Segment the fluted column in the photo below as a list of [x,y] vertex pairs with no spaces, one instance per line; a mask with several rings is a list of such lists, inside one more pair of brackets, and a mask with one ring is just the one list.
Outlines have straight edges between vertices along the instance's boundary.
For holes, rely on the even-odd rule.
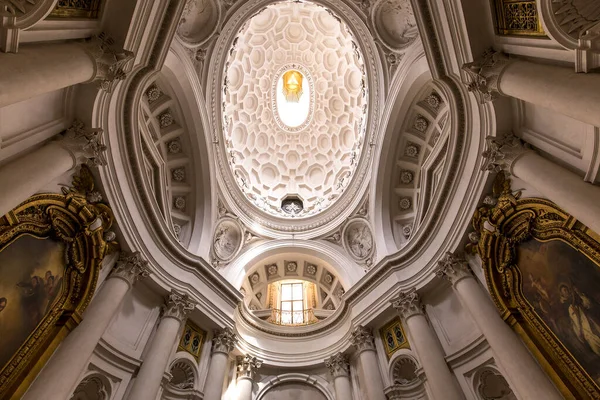
[[228,361],[229,353],[234,349],[237,339],[235,335],[228,327],[222,330],[214,332],[214,337],[212,341],[212,352],[210,364],[204,390],[204,399],[209,400],[217,400],[221,399],[224,382]]
[[485,337],[495,356],[496,361],[501,365],[519,398],[533,400],[541,399],[552,400],[558,400],[562,397],[520,339],[502,319],[488,294],[484,291],[470,271],[467,261],[450,253],[446,254],[438,263],[437,275],[448,279],[451,283],[461,302],[469,312]]
[[426,317],[418,295],[415,289],[409,291],[400,293],[397,299],[393,300],[392,305],[398,311],[411,340],[411,346],[416,353],[422,366],[428,381],[434,399],[455,400],[464,400],[464,394],[459,388],[458,384],[453,374],[446,363],[444,352],[435,333],[429,324]]
[[485,160],[483,168],[488,170],[497,172],[503,170],[528,183],[544,196],[578,219],[583,223],[596,232],[600,232],[600,187],[583,181],[581,177],[562,167],[542,157],[532,150],[523,145],[520,139],[511,134],[501,137],[486,137],[487,149],[482,153]]
[[245,355],[247,356],[237,358],[237,367],[238,375],[237,382],[238,400],[252,400],[252,391],[255,377],[258,370],[262,364],[262,361],[253,356]]
[[336,400],[352,400],[352,392],[349,368],[349,364],[347,356],[341,353],[338,353],[325,360],[325,364],[334,380],[334,385],[336,397]]
[[55,399],[68,399],[97,344],[113,317],[117,313],[124,298],[136,281],[150,274],[146,262],[138,252],[131,254],[122,252],[116,265],[86,310],[82,321],[65,339],[52,356],[24,396],[23,400],[36,400],[49,398],[49,393]]
[[359,325],[351,334],[351,343],[357,350],[361,373],[360,377],[362,378],[361,385],[365,388],[368,400],[385,400],[384,389],[372,333],[370,329]]
[[101,34],[93,37],[84,42],[73,42],[54,44],[41,44],[21,46],[17,54],[0,53],[0,107],[19,102],[36,96],[80,83],[97,82],[101,89],[110,91],[115,81],[122,79],[125,75],[124,68],[126,63],[133,58],[133,53],[125,50],[116,50],[112,48],[113,41],[106,35]]
[[0,198],[0,215],[4,215],[46,185],[70,170],[82,162],[88,162],[94,165],[106,165],[104,154],[106,146],[101,143],[102,129],[87,129],[82,122],[75,120],[70,128],[56,140],[28,154],[0,167],[0,187],[4,188]]
[[511,96],[546,108],[596,126],[600,126],[600,76],[596,74],[577,74],[570,68],[510,59],[504,54],[489,49],[478,59],[463,66],[465,73],[465,82],[481,103],[494,100],[498,95]]
[[176,343],[181,326],[189,314],[195,307],[195,303],[190,300],[187,294],[183,294],[172,291],[167,297],[161,311],[162,313],[158,327],[149,349],[143,361],[128,398],[130,400],[140,400],[155,399],[160,388],[161,380],[169,362],[170,357]]

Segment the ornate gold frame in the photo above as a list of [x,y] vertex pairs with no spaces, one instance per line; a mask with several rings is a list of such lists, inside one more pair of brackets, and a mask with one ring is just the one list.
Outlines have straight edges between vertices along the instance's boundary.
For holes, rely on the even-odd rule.
[[[536,37],[545,37],[546,35],[543,29],[535,0],[493,0],[493,5],[495,16],[496,30],[499,35],[512,35]],[[535,29],[520,29],[511,27],[511,22],[515,22],[515,20],[524,21],[531,17],[524,12],[529,8],[533,10],[535,21]],[[509,10],[512,7],[513,9],[512,16]]]
[[42,194],[34,195],[11,211],[0,218],[0,252],[19,238],[28,235],[38,238],[55,240],[66,244],[65,255],[68,261],[64,273],[64,286],[52,309],[45,315],[36,328],[7,363],[0,367],[0,398],[20,398],[59,344],[80,322],[82,313],[88,305],[94,293],[102,260],[114,243],[107,243],[104,239],[104,232],[112,225],[114,217],[109,207],[101,203],[90,203],[86,197],[93,188],[92,174],[87,167],[83,166],[79,176],[74,177],[73,188],[64,190],[65,194]]
[[[396,317],[382,327],[379,331],[383,346],[385,350],[388,360],[397,351],[403,348],[410,348],[406,334],[401,321],[399,317]],[[396,326],[399,326],[403,336],[404,341],[398,344],[395,348],[391,349],[387,346],[386,333],[391,330],[395,339],[395,334],[392,329]]]
[[520,199],[520,192],[511,192],[510,181],[500,172],[494,184],[494,194],[498,201],[483,201],[489,205],[478,208],[473,217],[473,226],[480,235],[478,243],[467,249],[477,252],[481,257],[487,283],[492,297],[504,320],[519,334],[562,393],[568,399],[600,399],[600,388],[538,315],[533,307],[525,298],[523,293],[521,273],[517,265],[517,249],[520,243],[532,238],[542,241],[560,240],[585,255],[596,264],[600,266],[600,246],[597,235],[573,217],[561,210],[552,202],[537,198],[528,198]]
[[82,1],[66,0],[60,0],[57,4],[53,11],[49,14],[48,18],[53,19],[97,19],[100,11],[102,0],[86,0]]

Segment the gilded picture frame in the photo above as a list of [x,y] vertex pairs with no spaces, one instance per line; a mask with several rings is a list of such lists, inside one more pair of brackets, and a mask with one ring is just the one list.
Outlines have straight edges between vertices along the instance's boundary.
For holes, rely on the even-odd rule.
[[[117,244],[105,241],[104,234],[111,226],[114,218],[111,210],[107,205],[89,200],[93,185],[92,175],[87,167],[83,166],[79,175],[74,178],[73,188],[65,189],[63,194],[42,194],[34,195],[11,211],[0,218],[0,255],[15,243],[24,238],[34,238],[40,241],[52,241],[58,244],[64,253],[62,259],[64,267],[60,286],[53,301],[47,305],[46,312],[40,315],[39,322],[5,364],[0,366],[0,398],[20,398],[29,386],[61,341],[80,323],[82,314],[92,298],[103,258]],[[22,258],[44,263],[39,254],[26,254]]]
[[[488,196],[481,207],[474,213],[473,226],[478,234],[478,242],[467,246],[467,250],[478,253],[481,257],[486,279],[492,298],[505,321],[518,333],[566,399],[600,399],[599,375],[600,367],[596,335],[589,354],[582,356],[579,347],[590,349],[585,342],[590,338],[577,337],[574,325],[583,318],[576,310],[588,312],[590,301],[587,296],[591,295],[598,299],[596,285],[600,276],[600,245],[597,235],[573,217],[548,200],[537,198],[520,198],[520,192],[513,192],[510,188],[510,181],[500,172],[494,184],[494,197]],[[591,318],[597,319],[597,306]],[[586,357],[594,357],[591,365]],[[579,302],[572,301],[577,293]],[[573,279],[564,277],[572,273]],[[588,285],[584,290],[580,290],[583,285]]]

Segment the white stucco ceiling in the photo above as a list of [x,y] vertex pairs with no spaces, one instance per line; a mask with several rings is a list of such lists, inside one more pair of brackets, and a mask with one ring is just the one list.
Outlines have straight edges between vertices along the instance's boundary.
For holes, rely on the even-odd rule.
[[[240,189],[255,206],[274,216],[300,218],[314,215],[326,209],[336,201],[348,186],[356,169],[364,140],[368,90],[361,53],[349,30],[343,22],[324,8],[311,3],[280,2],[269,6],[248,21],[241,29],[228,56],[223,92],[223,128],[229,165]],[[277,112],[273,106],[277,80],[287,66],[301,71],[306,78],[304,85],[310,85],[313,90],[307,91],[314,103],[306,123],[298,129],[287,129],[276,121]],[[296,214],[288,214],[281,209],[281,201],[288,195],[298,196],[303,202],[304,210]]]

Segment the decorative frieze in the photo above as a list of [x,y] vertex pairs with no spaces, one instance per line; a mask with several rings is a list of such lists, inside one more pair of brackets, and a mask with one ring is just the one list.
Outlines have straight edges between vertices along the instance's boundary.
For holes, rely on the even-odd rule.
[[411,317],[415,315],[422,315],[424,314],[423,310],[418,293],[416,291],[414,288],[404,292],[400,292],[399,296],[394,300],[392,301],[392,305],[398,312],[403,320],[406,320]]
[[468,87],[469,91],[474,93],[478,101],[482,104],[496,99],[499,94],[499,82],[500,76],[503,71],[509,64],[509,58],[504,54],[491,49],[487,49],[484,53],[481,58],[469,63],[464,64],[462,68],[464,72],[464,82]]
[[353,346],[355,346],[358,352],[361,352],[365,350],[375,350],[375,347],[372,334],[371,329],[365,327],[360,324],[351,334],[350,340]]
[[453,286],[459,281],[464,278],[471,277],[473,276],[467,262],[464,258],[457,256],[450,252],[447,252],[438,262],[438,268],[436,271],[436,276],[440,277],[444,277],[450,281]]
[[230,328],[226,328],[220,331],[218,330],[214,331],[214,336],[212,342],[212,353],[222,353],[229,354],[234,348],[237,342],[236,336]]
[[335,354],[324,361],[325,365],[329,370],[331,374],[334,379],[338,377],[349,377],[350,374],[349,369],[349,364],[348,357],[340,352]]
[[237,364],[238,378],[243,378],[247,379],[254,380],[256,374],[258,370],[262,365],[262,361],[250,355],[248,355],[241,357],[237,357]]
[[162,311],[162,318],[174,318],[183,321],[187,316],[190,312],[194,310],[196,304],[190,299],[188,295],[172,291],[167,297],[163,306]]
[[122,251],[116,264],[113,268],[110,274],[111,278],[115,277],[120,278],[126,281],[131,285],[135,284],[139,280],[149,276],[150,272],[148,265],[148,261],[143,258],[139,252],[130,253],[128,252]]

